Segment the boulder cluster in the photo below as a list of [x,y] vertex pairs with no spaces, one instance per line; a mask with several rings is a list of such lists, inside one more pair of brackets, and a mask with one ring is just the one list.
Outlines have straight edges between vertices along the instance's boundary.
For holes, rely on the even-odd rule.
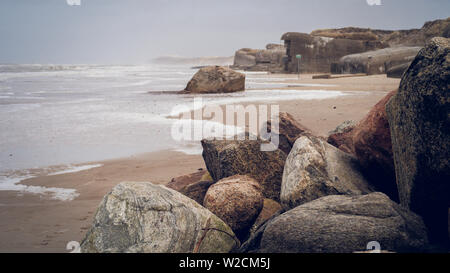
[[346,253],[366,251],[371,242],[378,242],[384,252],[416,252],[449,251],[448,215],[450,202],[450,106],[449,86],[450,80],[450,39],[434,38],[420,51],[404,74],[399,89],[388,94],[359,123],[347,122],[332,132],[327,141],[314,135],[287,113],[280,114],[280,144],[277,150],[269,152],[260,151],[261,140],[228,140],[206,139],[202,141],[203,157],[208,170],[174,179],[167,186],[129,182],[121,183],[105,196],[95,216],[93,225],[81,245],[82,252],[189,252],[218,253],[222,252],[291,253]]

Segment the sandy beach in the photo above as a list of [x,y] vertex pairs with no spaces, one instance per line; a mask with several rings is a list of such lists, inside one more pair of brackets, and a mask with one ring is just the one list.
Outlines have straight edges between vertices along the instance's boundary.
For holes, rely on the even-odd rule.
[[[22,181],[21,184],[27,185],[75,189],[79,193],[78,197],[71,201],[63,201],[53,200],[43,195],[28,194],[15,191],[0,191],[0,252],[68,252],[65,245],[70,241],[81,241],[91,224],[94,213],[103,196],[117,184],[123,181],[147,181],[159,184],[166,184],[174,177],[194,172],[201,168],[206,168],[201,155],[189,155],[179,152],[167,150],[100,162],[89,162],[85,164],[100,164],[102,166],[83,171],[57,175],[36,177]],[[316,135],[324,136],[345,120],[351,120],[358,121],[364,117],[370,109],[374,105],[389,92],[397,88],[400,80],[388,78],[384,75],[313,80],[311,75],[304,75],[298,80],[296,75],[279,75],[275,74],[269,76],[276,78],[285,77],[287,82],[294,84],[318,84],[330,86],[310,87],[294,87],[299,92],[306,90],[333,90],[346,92],[347,95],[331,99],[301,100],[285,101],[279,102],[281,112],[289,112],[301,123],[312,130]]]

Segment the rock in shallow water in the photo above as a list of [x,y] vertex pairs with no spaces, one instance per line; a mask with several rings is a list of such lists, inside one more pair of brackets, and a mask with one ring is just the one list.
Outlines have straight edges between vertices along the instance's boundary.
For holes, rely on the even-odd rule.
[[381,193],[372,193],[367,195],[355,196],[327,196],[300,206],[274,218],[261,227],[253,238],[245,243],[241,249],[246,252],[281,253],[349,253],[365,250],[369,242],[376,241],[380,243],[382,250],[400,252],[423,251],[428,245],[426,229],[420,217],[400,206]]
[[200,69],[189,82],[185,90],[190,93],[225,93],[236,92],[245,90],[245,74],[240,73],[226,67],[216,66],[211,66]]
[[335,147],[318,138],[311,136],[303,136],[297,140],[288,157],[284,169],[280,198],[282,204],[285,209],[293,208],[297,206],[327,195],[348,194],[358,195],[372,192],[371,188],[360,172],[360,168],[358,163],[355,158],[339,150]]
[[138,182],[124,182],[114,187],[112,191],[106,195],[100,205],[94,218],[93,226],[88,232],[81,245],[82,252],[99,253],[106,252],[157,253],[188,253],[192,252],[207,253],[227,253],[236,247],[238,243],[230,227],[217,217],[194,201],[171,189],[150,183]]

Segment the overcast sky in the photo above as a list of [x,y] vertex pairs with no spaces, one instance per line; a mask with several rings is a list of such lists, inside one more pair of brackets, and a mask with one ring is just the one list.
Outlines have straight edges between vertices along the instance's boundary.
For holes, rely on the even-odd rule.
[[66,0],[0,0],[0,63],[144,63],[152,58],[165,55],[191,56],[232,56],[235,50],[243,47],[262,48],[268,43],[273,42],[279,43],[282,33],[290,31],[310,33],[313,29],[353,26],[386,29],[397,29],[420,28],[425,21],[450,17],[450,0],[381,0],[382,6],[369,6],[366,0],[81,0],[81,6],[69,6]]

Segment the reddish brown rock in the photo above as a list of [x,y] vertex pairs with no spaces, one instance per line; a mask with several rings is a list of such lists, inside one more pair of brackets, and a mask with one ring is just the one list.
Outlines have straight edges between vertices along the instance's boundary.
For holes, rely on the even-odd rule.
[[204,181],[211,180],[213,179],[209,179],[206,177],[210,177],[208,171],[204,170],[194,173],[174,178],[166,185],[169,188],[171,188],[178,191],[182,190],[183,188],[191,184],[204,180]]
[[250,177],[241,175],[236,175],[220,180],[209,188],[204,199],[203,205],[212,212],[229,225],[239,238],[242,238],[246,236],[248,231],[263,208],[264,198],[262,194],[262,189],[259,183]]
[[[279,149],[283,151],[288,155],[296,140],[301,136],[305,134],[309,134],[310,130],[295,120],[293,116],[285,112],[281,112],[279,115],[279,126],[278,130],[279,138]],[[267,131],[270,132],[272,131],[271,119],[267,123]]]
[[356,124],[352,121],[346,121],[341,124],[334,130],[329,133],[329,138],[328,136],[327,142],[341,150],[347,153],[353,154],[354,153],[353,148],[353,129],[355,128]]
[[377,190],[386,194],[395,201],[399,201],[396,183],[395,172],[392,149],[390,129],[385,108],[391,97],[395,95],[397,91],[392,91],[376,104],[364,118],[355,126],[345,122],[336,128],[330,135],[327,141],[334,146],[347,153],[353,154],[358,160],[361,165],[363,173],[365,174],[369,181]]
[[352,137],[354,154],[360,162],[364,171],[368,177],[372,185],[376,187],[379,191],[386,193],[393,200],[398,201],[398,195],[395,177],[395,172],[392,149],[390,129],[386,111],[386,105],[391,98],[398,91],[392,91],[374,106],[368,114],[353,130]]

